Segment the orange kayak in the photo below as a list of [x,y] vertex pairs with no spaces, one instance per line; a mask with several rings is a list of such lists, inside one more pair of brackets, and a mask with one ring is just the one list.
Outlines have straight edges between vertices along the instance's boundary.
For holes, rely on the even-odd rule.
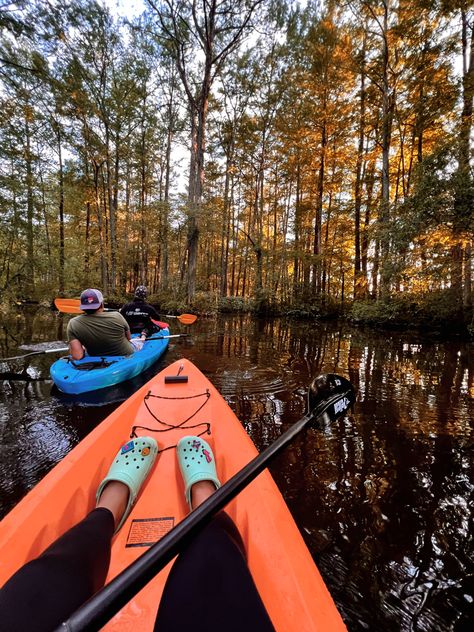
[[[201,433],[209,423],[211,435],[204,435],[214,451],[219,479],[224,483],[257,455],[257,451],[240,423],[223,398],[202,373],[189,360],[179,360],[159,373],[118,408],[65,457],[0,523],[0,586],[22,565],[39,554],[62,533],[83,518],[94,506],[95,492],[118,449],[129,437],[133,426],[138,426],[136,434],[154,436],[158,442],[160,451],[152,472],[125,524],[114,539],[108,582],[184,518],[188,512],[175,452],[172,448],[182,436]],[[278,632],[342,631],[346,628],[280,493],[269,472],[265,470],[227,506],[226,510],[238,527],[247,549],[249,567],[272,622]],[[171,564],[169,564],[105,626],[105,630],[143,632],[152,631],[159,602]],[[188,381],[165,382],[165,376],[187,376]]]

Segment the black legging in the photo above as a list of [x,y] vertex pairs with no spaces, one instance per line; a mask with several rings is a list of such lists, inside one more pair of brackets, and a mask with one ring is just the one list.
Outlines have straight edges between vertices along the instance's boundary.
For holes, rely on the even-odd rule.
[[[221,513],[187,546],[177,559],[166,582],[155,625],[155,631],[161,632],[200,631],[273,631],[273,627],[255,586],[245,560],[243,544],[236,526],[226,514]],[[13,575],[0,591],[0,630],[7,632],[49,632],[59,626],[81,605],[103,586],[108,570],[114,525],[113,514],[106,508],[97,508],[57,540],[37,558],[26,564]]]
[[213,520],[187,547],[179,556],[172,568],[164,589],[155,624],[154,632],[186,632],[200,630],[226,632],[265,632],[274,630],[246,563],[244,546],[239,532],[227,513],[220,513]]

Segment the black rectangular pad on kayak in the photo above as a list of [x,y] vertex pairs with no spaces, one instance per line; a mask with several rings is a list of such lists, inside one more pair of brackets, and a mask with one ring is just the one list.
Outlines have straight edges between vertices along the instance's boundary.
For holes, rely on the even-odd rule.
[[184,383],[188,382],[188,376],[184,375],[178,375],[174,376],[165,376],[164,381],[166,383]]

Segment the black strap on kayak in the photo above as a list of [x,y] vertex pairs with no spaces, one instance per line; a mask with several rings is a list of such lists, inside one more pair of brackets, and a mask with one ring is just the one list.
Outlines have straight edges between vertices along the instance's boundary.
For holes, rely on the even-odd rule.
[[105,358],[101,358],[101,360],[97,361],[84,362],[78,363],[73,360],[68,356],[68,361],[74,368],[78,370],[89,371],[93,370],[98,369],[106,368],[117,362],[116,360],[111,361],[107,361]]
[[[156,395],[149,391],[144,398],[144,404],[152,418],[158,423],[166,428],[151,428],[139,425],[134,425],[131,431],[130,438],[137,438],[136,429],[159,433],[167,432],[174,429],[189,430],[205,426],[203,430],[195,436],[201,436],[205,434],[211,434],[211,422],[202,422],[192,425],[185,425],[202,410],[209,400],[211,395],[207,388],[206,391],[195,395],[180,397],[173,397]],[[171,424],[159,418],[151,409],[148,400],[154,398],[164,400],[184,400],[201,398],[205,396],[205,399],[199,407],[190,415],[182,421],[176,424]],[[176,444],[162,449],[160,452],[176,448]]]

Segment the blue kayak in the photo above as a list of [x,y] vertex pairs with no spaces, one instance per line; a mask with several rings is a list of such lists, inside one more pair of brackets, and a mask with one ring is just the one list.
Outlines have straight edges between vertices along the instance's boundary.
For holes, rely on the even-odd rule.
[[163,329],[146,341],[142,350],[127,356],[85,356],[82,360],[74,361],[69,356],[61,358],[52,364],[50,371],[51,378],[60,391],[70,394],[79,394],[108,387],[130,379],[144,371],[157,361],[163,354],[167,348],[170,339],[163,337],[169,335],[169,329]]

